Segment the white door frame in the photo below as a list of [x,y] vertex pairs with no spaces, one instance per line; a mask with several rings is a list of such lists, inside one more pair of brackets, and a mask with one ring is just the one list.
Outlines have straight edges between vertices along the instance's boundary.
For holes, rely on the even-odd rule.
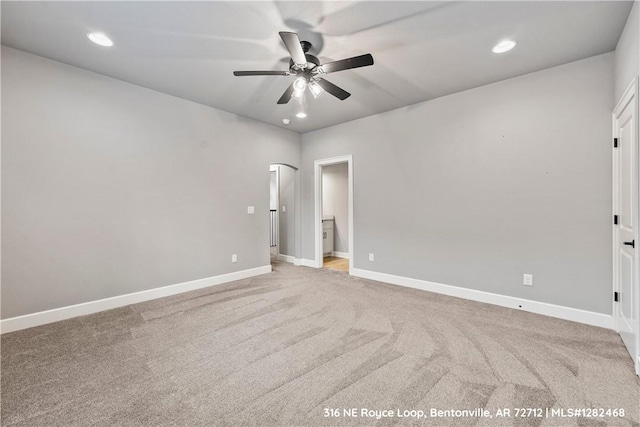
[[[612,124],[613,138],[618,138],[617,119],[630,102],[634,103],[636,117],[634,125],[635,129],[635,154],[636,158],[634,162],[635,168],[633,175],[635,199],[634,206],[635,206],[636,226],[634,232],[634,238],[636,245],[640,245],[640,210],[637,205],[640,200],[640,183],[638,167],[640,142],[639,131],[640,120],[639,115],[638,77],[636,77],[621,97],[613,111],[612,118]],[[634,315],[633,324],[635,331],[635,354],[631,354],[635,367],[636,374],[640,376],[640,258],[638,253],[640,248],[635,248],[633,261],[634,271],[632,290],[631,310]],[[619,197],[618,156],[615,150],[612,157],[613,183],[613,215],[618,215]],[[618,286],[619,268],[619,236],[614,227],[613,234],[613,292],[619,292]],[[614,324],[614,328],[618,333],[620,329],[618,318],[619,303],[613,301],[612,313]]]
[[[270,171],[276,171],[277,195],[277,207],[276,211],[277,223],[277,236],[278,260],[292,263],[295,265],[303,265],[300,261],[300,253],[302,245],[301,241],[301,185],[299,168],[287,163],[272,163],[270,166]],[[294,225],[294,241],[292,242],[294,255],[284,255],[280,253],[281,244],[280,233],[280,221],[282,209],[280,189],[281,175],[281,166],[291,168],[294,172]]]
[[270,172],[276,172],[276,239],[277,255],[278,259],[280,255],[279,251],[280,249],[280,220],[279,222],[280,216],[280,169],[278,164],[270,164]]
[[322,167],[337,164],[344,163],[348,163],[348,208],[349,268],[350,276],[354,267],[353,257],[354,253],[353,224],[353,155],[350,154],[336,157],[318,160],[314,162],[315,227],[314,229],[315,241],[315,251],[314,268],[323,268],[322,227]]

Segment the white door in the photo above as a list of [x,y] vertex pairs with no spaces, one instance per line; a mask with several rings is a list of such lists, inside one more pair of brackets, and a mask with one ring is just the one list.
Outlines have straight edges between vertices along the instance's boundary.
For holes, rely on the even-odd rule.
[[614,110],[613,117],[614,149],[613,153],[614,217],[614,306],[613,311],[615,326],[634,361],[637,374],[640,369],[638,357],[640,342],[638,332],[640,325],[638,315],[640,296],[638,290],[638,227],[638,157],[637,112],[637,83],[633,82]]

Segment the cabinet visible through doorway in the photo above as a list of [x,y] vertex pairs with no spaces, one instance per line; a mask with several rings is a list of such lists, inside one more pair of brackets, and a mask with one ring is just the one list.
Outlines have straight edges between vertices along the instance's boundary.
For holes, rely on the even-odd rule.
[[323,229],[323,255],[325,256],[332,255],[334,248],[334,216],[325,216],[322,221]]

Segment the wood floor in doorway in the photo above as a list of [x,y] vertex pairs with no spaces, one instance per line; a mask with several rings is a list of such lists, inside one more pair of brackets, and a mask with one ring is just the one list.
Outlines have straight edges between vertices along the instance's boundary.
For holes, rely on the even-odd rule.
[[323,267],[341,271],[348,272],[349,270],[349,259],[329,256],[323,258]]

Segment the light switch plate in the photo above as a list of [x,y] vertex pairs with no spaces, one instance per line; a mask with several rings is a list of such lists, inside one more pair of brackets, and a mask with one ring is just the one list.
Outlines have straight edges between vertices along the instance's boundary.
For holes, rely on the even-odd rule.
[[254,206],[248,206],[247,213],[249,214],[253,214],[255,213],[255,209]]
[[233,264],[234,263],[237,262],[237,254],[232,254],[231,260]]
[[369,261],[373,262],[374,260],[374,255],[373,253],[369,253]]
[[282,207],[282,212],[285,213],[286,213],[286,207],[284,204]]

